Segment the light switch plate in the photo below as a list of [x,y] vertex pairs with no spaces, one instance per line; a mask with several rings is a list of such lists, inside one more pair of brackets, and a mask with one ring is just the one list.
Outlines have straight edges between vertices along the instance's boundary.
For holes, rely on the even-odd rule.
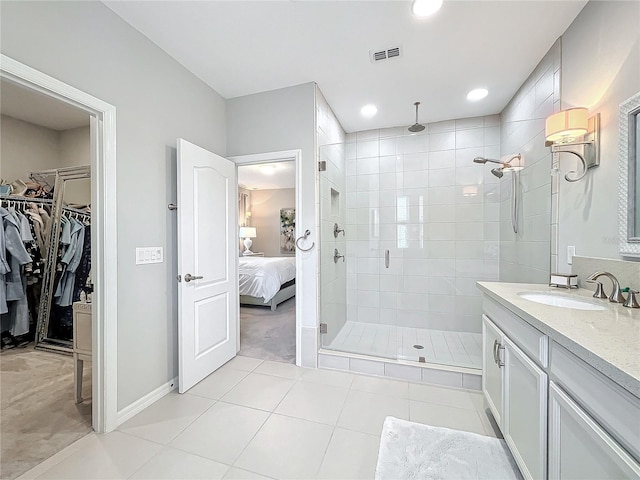
[[567,264],[572,265],[573,261],[573,256],[575,256],[576,252],[576,247],[574,246],[567,246]]
[[163,263],[163,247],[136,247],[136,265],[159,263]]

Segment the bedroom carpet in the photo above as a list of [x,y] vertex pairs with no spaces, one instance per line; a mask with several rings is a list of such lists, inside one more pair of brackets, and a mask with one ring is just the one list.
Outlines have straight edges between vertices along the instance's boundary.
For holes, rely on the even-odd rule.
[[266,360],[295,363],[295,353],[296,349],[295,340],[295,296],[279,305],[274,313],[268,307],[250,306],[241,306],[240,311],[240,355]]
[[376,480],[398,479],[409,480],[464,480],[489,479],[518,480],[522,478],[504,440],[477,434],[446,428],[429,426],[388,416],[384,421],[375,476]]
[[83,396],[86,400],[81,404],[75,405],[72,357],[33,349],[33,343],[26,348],[3,350],[0,356],[0,397],[1,401],[0,416],[0,439],[1,447],[0,479],[13,479],[92,431],[91,424],[91,371],[90,364],[85,363],[83,387]]

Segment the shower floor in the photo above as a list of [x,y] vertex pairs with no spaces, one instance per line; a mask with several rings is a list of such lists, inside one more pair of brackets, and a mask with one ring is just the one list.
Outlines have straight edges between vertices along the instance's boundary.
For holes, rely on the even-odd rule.
[[[419,357],[424,357],[424,362],[482,369],[482,335],[475,333],[448,331],[394,326],[381,324],[348,321],[341,330],[331,344],[323,347],[333,350],[405,360],[419,361]],[[415,348],[416,344],[424,347],[421,349]]]

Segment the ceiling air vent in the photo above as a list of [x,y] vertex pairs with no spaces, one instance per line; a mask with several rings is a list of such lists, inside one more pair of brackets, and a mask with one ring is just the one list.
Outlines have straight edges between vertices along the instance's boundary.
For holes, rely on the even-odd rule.
[[374,63],[385,60],[395,58],[401,56],[401,47],[393,47],[386,49],[375,49],[369,51],[370,59],[371,62]]

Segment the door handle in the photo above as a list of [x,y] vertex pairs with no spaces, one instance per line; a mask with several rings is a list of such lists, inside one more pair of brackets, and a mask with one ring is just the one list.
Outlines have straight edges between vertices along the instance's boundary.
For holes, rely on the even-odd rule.
[[389,269],[390,252],[387,248],[385,251],[385,268]]
[[189,282],[193,280],[203,279],[205,277],[201,276],[194,276],[188,273],[184,276],[184,278],[185,282]]

